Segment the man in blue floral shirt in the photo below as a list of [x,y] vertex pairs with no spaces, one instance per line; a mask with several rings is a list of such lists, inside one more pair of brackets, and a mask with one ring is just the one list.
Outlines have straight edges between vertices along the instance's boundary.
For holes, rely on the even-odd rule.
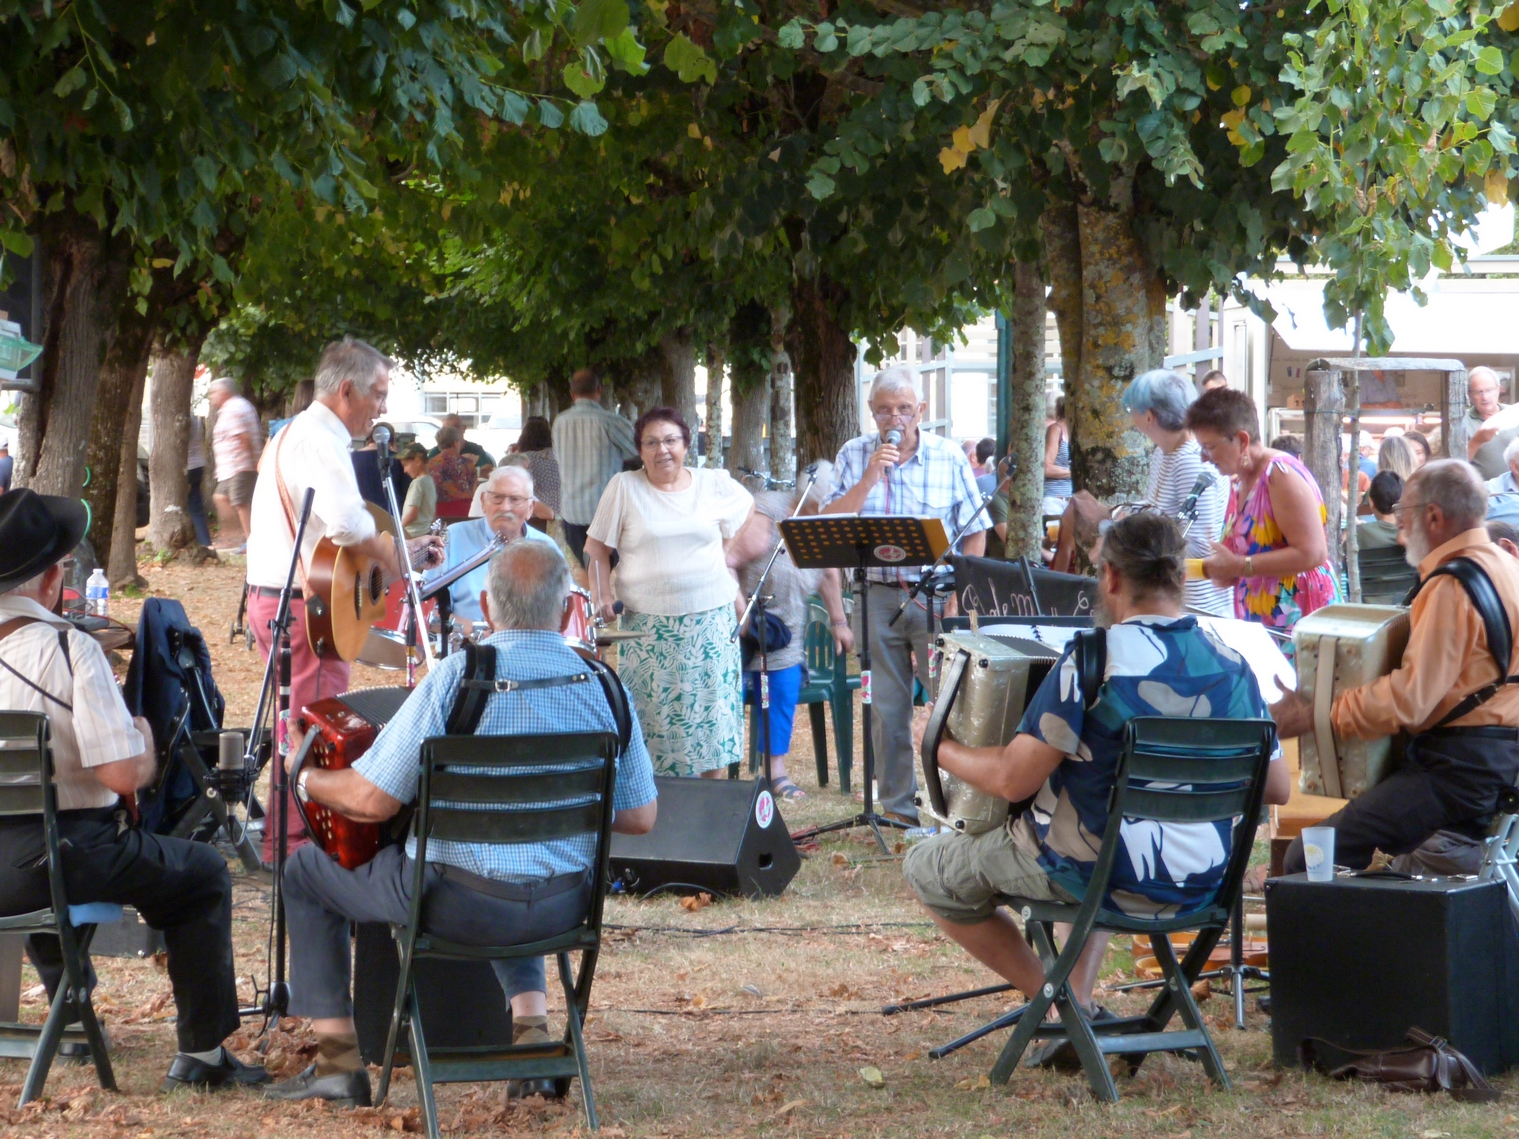
[[[1084,700],[1069,647],[1031,700],[1012,742],[1001,748],[970,748],[945,740],[937,753],[941,767],[987,793],[1032,805],[1001,829],[975,836],[944,832],[910,850],[903,868],[909,884],[946,934],[1025,993],[1035,993],[1045,980],[1040,961],[1000,902],[1009,896],[1074,902],[1082,895],[1102,845],[1125,725],[1136,716],[1269,719],[1268,709],[1246,660],[1183,612],[1185,541],[1173,519],[1149,512],[1130,516],[1108,530],[1099,557],[1100,615],[1109,622],[1104,680],[1090,707]],[[1144,916],[1187,912],[1209,904],[1221,881],[1232,844],[1229,824],[1125,822],[1106,905],[1122,912]],[[1072,991],[1087,1008],[1108,937],[1094,933],[1071,975]],[[1290,790],[1288,772],[1278,753],[1270,764],[1265,800],[1285,804]]]

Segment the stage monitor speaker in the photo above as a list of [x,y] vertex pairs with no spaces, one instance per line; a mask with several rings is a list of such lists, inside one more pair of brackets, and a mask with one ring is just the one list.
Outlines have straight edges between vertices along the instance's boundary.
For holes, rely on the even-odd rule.
[[716,895],[779,896],[800,868],[800,859],[777,805],[764,781],[656,777],[658,803],[656,827],[644,836],[613,834],[610,858],[613,888],[640,895],[659,889],[688,894],[703,891]]
[[[489,962],[423,959],[416,966],[421,1014],[429,1048],[511,1044],[511,1015],[505,996]],[[366,1064],[382,1064],[399,977],[398,951],[387,923],[358,923],[354,943],[353,997],[356,1028],[361,1055]]]
[[1274,1060],[1281,1066],[1297,1066],[1300,1041],[1313,1036],[1343,1049],[1378,1050],[1403,1046],[1408,1028],[1417,1027],[1449,1041],[1486,1073],[1498,1073],[1519,1062],[1519,937],[1503,883],[1449,878],[1418,880],[1342,876],[1330,883],[1314,883],[1301,873],[1266,882]]

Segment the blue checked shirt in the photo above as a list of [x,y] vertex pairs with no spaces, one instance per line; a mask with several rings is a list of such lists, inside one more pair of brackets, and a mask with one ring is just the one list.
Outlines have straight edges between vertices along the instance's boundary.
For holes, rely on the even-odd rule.
[[[463,671],[464,657],[461,652],[445,658],[434,667],[354,767],[366,780],[402,803],[414,801],[417,791],[422,741],[443,734]],[[593,675],[584,683],[491,695],[476,732],[482,735],[541,734],[580,731],[616,731],[615,721],[600,684]],[[482,877],[506,881],[540,880],[589,869],[594,855],[595,837],[588,835],[548,842],[501,845],[431,841],[428,845],[428,861],[451,864]],[[484,641],[497,649],[497,678],[524,680],[564,676],[587,671],[583,660],[555,633],[544,631],[502,631]],[[632,726],[630,746],[618,763],[612,804],[617,811],[637,808],[657,798],[652,769],[637,716],[630,703]],[[415,854],[415,839],[408,839],[407,854]]]
[[[445,536],[445,559],[443,565],[430,576],[436,578],[461,565],[484,549],[494,537],[487,521],[484,517],[455,523],[448,527]],[[480,603],[480,595],[486,588],[489,565],[488,561],[453,583],[449,588],[452,609],[455,615],[479,624],[486,619]],[[544,542],[557,547],[557,543],[546,533],[524,524],[521,536],[528,540]]]
[[[920,429],[918,449],[905,463],[892,467],[868,494],[859,513],[939,517],[951,538],[979,508],[983,498],[961,446],[932,432]],[[834,485],[828,504],[843,496],[861,480],[872,454],[882,445],[879,432],[851,439],[839,452],[835,467]],[[890,584],[917,578],[916,566],[896,569],[868,569],[868,580]],[[967,536],[990,527],[984,512],[966,531]]]
[[633,425],[624,417],[589,399],[579,399],[555,418],[552,428],[553,446],[560,468],[561,519],[573,525],[588,526],[593,520],[601,496],[612,477],[622,471],[623,460],[637,458],[638,452],[633,436]]

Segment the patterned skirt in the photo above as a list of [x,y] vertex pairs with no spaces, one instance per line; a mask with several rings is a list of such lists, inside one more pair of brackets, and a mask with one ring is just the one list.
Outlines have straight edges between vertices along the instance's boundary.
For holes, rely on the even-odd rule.
[[655,773],[667,776],[695,776],[740,760],[744,754],[744,725],[740,682],[741,668],[740,645],[731,637],[737,622],[732,604],[706,611],[677,617],[627,612],[622,628],[646,634],[644,638],[626,641],[618,646],[618,672],[636,708]]

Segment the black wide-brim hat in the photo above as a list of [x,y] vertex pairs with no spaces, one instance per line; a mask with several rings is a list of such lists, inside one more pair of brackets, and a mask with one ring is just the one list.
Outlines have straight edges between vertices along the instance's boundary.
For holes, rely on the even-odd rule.
[[88,526],[88,512],[80,500],[59,496],[39,495],[26,487],[0,494],[0,593],[11,590],[41,573],[68,555],[82,539]]

